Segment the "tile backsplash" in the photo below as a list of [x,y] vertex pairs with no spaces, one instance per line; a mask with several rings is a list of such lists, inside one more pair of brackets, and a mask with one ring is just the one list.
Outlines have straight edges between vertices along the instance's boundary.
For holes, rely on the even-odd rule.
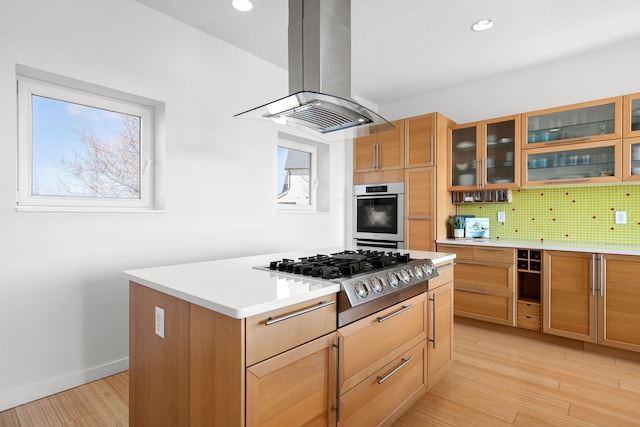
[[[640,185],[618,185],[609,186],[556,187],[512,190],[512,203],[486,203],[458,205],[458,214],[490,218],[490,238],[556,241],[640,245]],[[626,224],[615,224],[615,211],[626,211]],[[505,212],[505,223],[497,222],[497,214],[500,210]]]

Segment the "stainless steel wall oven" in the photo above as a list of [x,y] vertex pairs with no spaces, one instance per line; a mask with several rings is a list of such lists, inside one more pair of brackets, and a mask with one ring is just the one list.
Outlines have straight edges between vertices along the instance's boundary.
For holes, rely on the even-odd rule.
[[358,185],[354,186],[353,226],[354,230],[353,235],[355,245],[362,247],[404,248],[404,183],[399,182],[391,183]]

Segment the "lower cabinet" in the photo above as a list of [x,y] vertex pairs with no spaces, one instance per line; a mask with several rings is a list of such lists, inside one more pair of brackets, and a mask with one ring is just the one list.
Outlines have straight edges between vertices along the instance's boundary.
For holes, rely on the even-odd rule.
[[599,286],[597,282],[597,263],[596,254],[587,253],[556,251],[543,251],[543,291],[542,300],[543,322],[543,332],[589,342],[595,343],[597,339],[596,329],[597,325],[596,309],[597,305],[597,293]]
[[348,426],[374,426],[382,424],[391,424],[401,413],[394,416],[397,410],[405,402],[413,397],[412,403],[425,392],[425,342],[423,341],[374,372],[364,380],[342,395],[341,400],[341,425]]
[[[451,275],[451,279],[441,286],[428,292],[428,318],[427,361],[427,385],[429,389],[431,388],[439,381],[446,371],[452,359],[453,329],[453,265],[451,264],[447,268]],[[443,272],[441,267],[440,273],[442,276]]]
[[461,316],[504,325],[515,326],[516,319],[515,314],[515,249],[498,247],[445,244],[438,244],[438,251],[457,253],[454,281],[455,285],[454,310],[455,315]]
[[640,351],[640,257],[636,256],[610,255],[602,255],[601,261],[602,273],[602,284],[600,288],[598,304],[598,342],[601,344],[633,351]]
[[247,368],[246,377],[246,426],[266,426],[303,425],[330,426],[336,424],[336,411],[332,409],[336,401],[336,375],[335,371],[336,333],[332,333]]

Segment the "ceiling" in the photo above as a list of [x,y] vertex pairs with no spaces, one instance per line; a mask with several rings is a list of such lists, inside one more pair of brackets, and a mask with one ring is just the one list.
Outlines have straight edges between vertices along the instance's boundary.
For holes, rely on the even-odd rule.
[[[352,93],[378,105],[396,101],[427,92],[522,68],[617,43],[626,39],[640,36],[640,0],[351,0],[352,76]],[[231,5],[231,0],[136,0],[139,2],[232,44],[285,69],[287,65],[288,0],[253,0],[254,9],[246,13],[236,11]],[[480,33],[471,31],[470,26],[474,21],[487,18],[496,21],[493,29]]]

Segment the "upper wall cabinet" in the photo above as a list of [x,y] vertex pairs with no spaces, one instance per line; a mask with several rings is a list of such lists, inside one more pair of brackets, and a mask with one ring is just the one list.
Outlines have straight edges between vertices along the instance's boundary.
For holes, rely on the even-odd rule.
[[499,189],[514,188],[519,185],[520,169],[519,157],[520,115],[516,115],[456,126],[452,128],[449,140],[449,167],[450,173],[449,190]]
[[435,140],[436,114],[429,114],[408,118],[404,120],[405,144],[405,168],[417,168],[435,165]]
[[398,169],[404,169],[404,128],[402,119],[391,123],[395,126],[395,129],[381,133],[358,138],[354,139],[354,173],[367,172],[373,172]]
[[536,148],[562,142],[570,143],[577,142],[588,142],[614,139],[622,137],[622,97],[614,97],[605,99],[526,113],[522,115],[522,145],[523,149]]
[[640,136],[640,93],[639,93],[624,96],[623,119],[623,133],[624,137],[631,137]]

